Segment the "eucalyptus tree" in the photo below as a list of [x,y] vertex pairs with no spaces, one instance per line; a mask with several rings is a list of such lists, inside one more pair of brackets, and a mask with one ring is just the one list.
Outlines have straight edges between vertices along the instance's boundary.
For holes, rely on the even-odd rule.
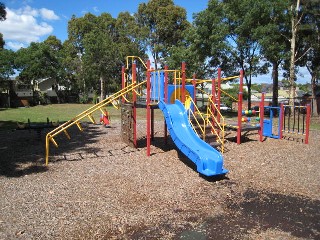
[[[0,4],[0,21],[2,21],[6,20],[6,13],[5,6],[1,1]],[[4,34],[0,33],[0,49],[4,49],[3,48],[5,44],[4,40],[3,39],[3,35]]]
[[299,34],[300,44],[298,45],[301,53],[300,52],[301,57],[297,60],[297,65],[306,67],[311,76],[311,85],[313,104],[313,113],[317,113],[316,94],[317,85],[320,81],[320,19],[320,0],[313,0],[311,1],[302,1],[303,13],[303,17],[301,23]]
[[191,25],[187,20],[187,15],[185,9],[174,4],[173,0],[151,0],[147,3],[143,3],[139,4],[138,11],[135,15],[136,20],[140,29],[140,36],[141,44],[145,49],[147,51],[151,53],[154,60],[155,68],[157,68],[159,64],[164,66],[164,59],[168,56],[170,48],[183,38],[183,31]]
[[295,72],[296,60],[296,49],[297,49],[296,45],[298,32],[300,23],[302,16],[301,11],[300,0],[296,0],[291,2],[290,7],[290,11],[289,11],[291,18],[291,30],[290,47],[290,51],[289,72],[289,80],[290,84],[289,97],[289,105],[294,105],[295,91],[295,86],[296,76]]
[[0,49],[0,81],[2,81],[9,80],[10,76],[14,75],[15,66],[14,62],[15,54],[16,53],[11,50],[3,49]]
[[259,36],[258,41],[261,47],[260,51],[265,59],[271,64],[272,68],[272,78],[273,86],[272,105],[274,106],[278,106],[278,97],[279,75],[279,71],[282,63],[284,64],[289,55],[290,47],[288,39],[289,33],[290,19],[287,13],[287,6],[288,2],[283,0],[272,0],[268,1],[264,1],[260,6],[264,8],[265,20],[265,24],[258,27],[256,33]]
[[86,81],[84,69],[83,56],[85,53],[84,39],[85,35],[91,32],[95,28],[96,22],[96,16],[90,13],[87,13],[83,17],[77,18],[74,14],[71,18],[68,23],[68,33],[67,46],[69,51],[66,52],[71,55],[65,56],[73,63],[78,63],[76,64],[68,64],[69,69],[68,72],[73,72],[75,77],[76,83],[80,91],[84,96],[88,96],[88,88],[89,90],[88,84]]
[[136,37],[138,29],[134,19],[129,13],[120,13],[118,18],[113,18],[109,13],[102,13],[99,17],[89,13],[84,16],[79,18],[74,17],[69,21],[68,30],[69,37],[67,46],[70,54],[69,58],[72,63],[78,63],[78,67],[76,64],[69,64],[75,73],[80,88],[85,95],[89,89],[99,89],[101,101],[107,93],[118,90],[120,86],[121,74],[121,66],[124,62],[125,56],[130,55],[138,55],[142,52]]
[[6,20],[6,12],[5,8],[6,8],[4,3],[0,2],[0,21],[2,21]]
[[214,0],[210,0],[208,4],[208,8],[201,12],[196,16],[195,23],[197,28],[198,36],[196,40],[198,45],[199,52],[211,68],[222,67],[226,75],[235,75],[239,68],[245,72],[245,81],[248,88],[248,108],[251,108],[251,87],[252,77],[267,72],[267,64],[262,64],[260,50],[260,46],[258,40],[261,36],[257,35],[256,31],[258,27],[265,23],[265,15],[264,8],[261,7],[264,1],[260,0],[226,0],[222,1]]

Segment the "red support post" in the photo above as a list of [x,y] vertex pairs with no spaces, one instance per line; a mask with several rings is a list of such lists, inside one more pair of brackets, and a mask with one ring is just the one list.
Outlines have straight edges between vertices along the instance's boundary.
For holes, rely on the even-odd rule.
[[306,115],[307,113],[306,118],[306,129],[305,140],[305,144],[308,144],[309,140],[309,136],[310,124],[311,112],[311,108],[310,104],[307,104],[306,108],[307,112]]
[[[125,87],[125,68],[126,67],[122,66],[122,89],[126,88]],[[125,101],[124,97],[120,98],[123,100],[121,100],[123,104]]]
[[261,97],[260,108],[259,110],[260,114],[260,129],[259,131],[260,139],[259,139],[261,143],[263,140],[263,130],[264,114],[264,105],[265,93],[262,93]]
[[240,70],[240,81],[239,92],[242,92],[243,94],[243,81],[244,71],[242,70]]
[[[218,68],[218,84],[217,99],[217,103],[218,111],[220,112],[221,96],[221,68]],[[220,114],[217,115],[217,120],[220,125]]]
[[147,63],[147,97],[146,101],[147,109],[147,156],[150,156],[150,148],[151,142],[150,138],[151,122],[151,114],[150,101],[150,97],[151,81],[150,64],[150,60],[148,60]]
[[197,92],[196,87],[196,75],[194,72],[193,77],[192,83],[193,85],[194,93],[194,97],[193,102],[194,100],[195,105],[197,105],[197,101],[196,96]]
[[185,101],[185,93],[186,89],[185,91],[186,79],[186,66],[185,62],[182,62],[182,84],[181,89],[182,87],[181,91],[182,89],[181,94],[181,101],[184,105]]
[[[216,86],[215,81],[215,79],[212,79],[212,90],[211,88],[212,96],[212,104],[215,105],[216,103],[216,89],[215,84]],[[214,115],[216,110],[215,106],[210,106],[213,113]],[[213,127],[215,123],[213,118],[212,117],[212,121]]]
[[[133,100],[133,122],[134,120],[133,127],[133,134],[134,132],[133,140],[134,145],[137,149],[137,119],[136,102],[137,97],[136,95],[136,91],[132,91],[133,97],[132,102]],[[136,62],[134,61],[132,65],[132,83],[136,83]]]
[[241,142],[241,134],[242,118],[242,94],[244,93],[240,92],[239,91],[238,98],[238,120],[237,137],[237,144],[240,144]]

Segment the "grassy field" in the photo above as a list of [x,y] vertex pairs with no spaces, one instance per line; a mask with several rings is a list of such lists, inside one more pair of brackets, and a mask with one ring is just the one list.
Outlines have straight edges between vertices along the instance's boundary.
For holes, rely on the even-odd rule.
[[[67,121],[73,118],[80,113],[94,105],[90,104],[55,104],[53,105],[41,105],[33,107],[23,108],[14,108],[8,109],[0,108],[0,129],[15,129],[17,126],[17,122],[27,123],[29,118],[31,123],[45,123],[49,117],[49,121],[55,122],[59,121],[60,122]],[[108,106],[107,109],[110,113],[111,119],[120,119],[121,111],[111,106]],[[320,122],[319,117],[313,117],[311,120],[311,124],[310,128],[314,130],[320,130]],[[137,111],[137,119],[146,119],[146,109],[139,108]],[[163,119],[161,112],[157,109],[155,112],[155,119],[158,120]],[[236,113],[227,113],[223,115],[227,118],[232,118],[236,117]],[[96,121],[99,121],[100,115],[100,111],[96,111],[93,115]],[[85,121],[89,121],[89,119],[85,119]]]
[[[54,104],[52,105],[41,105],[32,107],[24,108],[0,108],[0,129],[15,129],[17,126],[17,122],[23,123],[27,123],[29,118],[31,123],[43,123],[47,122],[47,117],[50,121],[55,122],[59,121],[60,122],[67,121],[73,118],[82,112],[93,106],[92,104]],[[109,111],[111,119],[120,119],[121,111],[117,109],[112,106],[108,106],[107,109]],[[137,109],[137,115],[138,119],[146,119],[146,109]],[[99,121],[100,116],[101,112],[97,110],[93,115],[96,121]],[[162,116],[159,110],[155,110],[155,119],[162,119]],[[84,121],[89,121],[89,119],[85,118]]]

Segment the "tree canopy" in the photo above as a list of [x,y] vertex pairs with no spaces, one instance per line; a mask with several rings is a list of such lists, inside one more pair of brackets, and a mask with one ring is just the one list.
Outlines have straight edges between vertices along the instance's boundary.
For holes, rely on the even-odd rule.
[[[319,0],[209,0],[207,8],[195,15],[192,23],[187,20],[186,10],[179,6],[175,5],[173,0],[152,0],[139,4],[137,13],[122,12],[115,18],[108,13],[103,13],[99,16],[89,13],[81,17],[72,16],[68,23],[68,37],[63,43],[54,36],[49,36],[45,41],[32,43],[26,48],[22,48],[15,53],[8,50],[1,52],[1,57],[5,59],[1,69],[1,78],[7,77],[17,70],[21,81],[33,82],[40,78],[54,78],[56,86],[60,84],[84,95],[93,90],[100,93],[101,99],[107,94],[119,90],[121,78],[121,66],[128,55],[137,55],[145,59],[151,54],[155,68],[167,65],[172,69],[180,68],[182,60],[187,62],[188,75],[195,73],[198,78],[211,78],[216,76],[217,68],[221,66],[224,76],[231,76],[238,75],[240,70],[245,71],[245,82],[248,88],[249,104],[250,109],[250,102],[252,78],[268,72],[270,66],[272,71],[273,95],[273,104],[277,106],[278,94],[279,71],[285,72],[284,77],[294,88],[298,67],[306,67],[310,73],[313,90],[318,82],[320,77],[319,61],[320,57],[319,40],[320,8]],[[6,16],[4,4],[0,3],[0,20],[5,20]],[[3,39],[0,43],[0,49],[4,44]]]
[[[6,12],[5,8],[6,8],[4,4],[1,1],[0,4],[0,21],[2,21],[6,20]],[[0,33],[0,49],[4,49],[3,48],[5,44],[4,40],[3,39],[3,35],[4,34]]]

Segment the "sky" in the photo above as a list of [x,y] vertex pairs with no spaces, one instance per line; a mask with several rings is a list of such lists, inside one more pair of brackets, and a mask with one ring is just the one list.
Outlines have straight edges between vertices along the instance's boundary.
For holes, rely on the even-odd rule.
[[[149,2],[146,0],[64,0],[0,0],[6,5],[7,17],[6,21],[0,22],[0,31],[3,35],[6,43],[5,48],[14,50],[18,50],[22,47],[28,47],[31,42],[37,42],[45,40],[49,35],[54,35],[63,42],[67,37],[67,26],[72,14],[79,18],[89,12],[96,15],[99,15],[104,12],[110,13],[115,19],[120,12],[127,11],[131,13],[137,12],[139,4]],[[188,19],[191,23],[193,14],[206,9],[208,0],[174,0],[175,4],[186,9]],[[253,79],[253,83],[270,82],[270,73]],[[298,82],[309,82],[309,75],[305,69],[301,69],[300,74],[304,76],[298,77]]]

